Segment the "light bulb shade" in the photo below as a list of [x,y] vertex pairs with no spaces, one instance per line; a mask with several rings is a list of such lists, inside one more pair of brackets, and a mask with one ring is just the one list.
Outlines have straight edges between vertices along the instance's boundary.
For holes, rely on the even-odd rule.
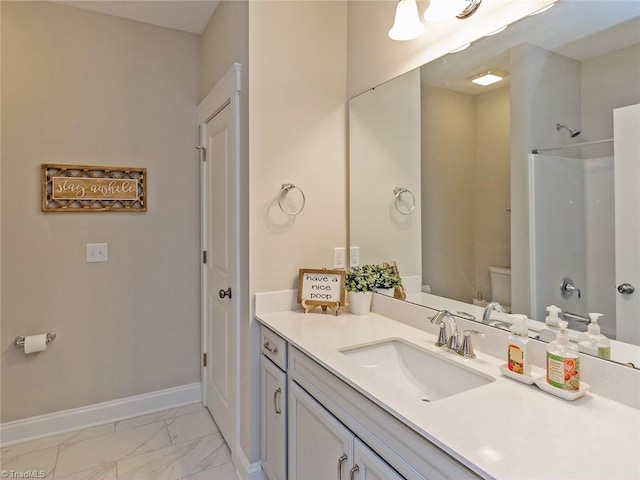
[[430,0],[429,5],[424,14],[424,19],[428,21],[438,21],[451,20],[455,19],[457,15],[464,11],[468,2],[465,0]]
[[421,35],[424,31],[424,26],[420,20],[416,0],[399,0],[397,4],[394,23],[388,34],[391,39],[401,41],[411,40]]

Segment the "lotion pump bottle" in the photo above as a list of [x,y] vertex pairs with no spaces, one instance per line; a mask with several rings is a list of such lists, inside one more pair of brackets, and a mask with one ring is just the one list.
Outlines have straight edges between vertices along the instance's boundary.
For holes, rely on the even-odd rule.
[[578,339],[578,345],[579,351],[585,353],[605,359],[610,359],[610,343],[606,336],[601,333],[600,327],[597,323],[602,314],[598,313],[588,313],[591,321],[588,327],[587,332],[583,332]]
[[509,316],[514,322],[510,332],[512,332],[508,339],[507,356],[508,357],[507,366],[510,371],[527,376],[531,376],[531,369],[528,351],[529,336],[528,335],[528,329],[525,324],[526,316],[519,314],[513,314]]
[[545,328],[541,329],[540,332],[539,338],[541,341],[548,342],[555,340],[558,332],[559,332],[560,322],[561,320],[559,316],[561,309],[555,305],[551,305],[546,308],[548,314],[545,320]]
[[560,331],[557,336],[556,340],[549,343],[547,349],[547,383],[555,387],[567,390],[576,391],[580,389],[580,360],[577,346],[569,342],[569,337],[567,331],[568,322],[564,321],[560,321]]

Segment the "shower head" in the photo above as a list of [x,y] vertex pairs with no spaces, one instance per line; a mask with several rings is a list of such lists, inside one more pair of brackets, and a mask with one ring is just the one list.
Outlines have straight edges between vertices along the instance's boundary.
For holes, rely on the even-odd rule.
[[556,125],[556,130],[559,131],[563,128],[567,129],[569,132],[571,138],[573,138],[579,135],[580,135],[581,131],[579,130],[574,129],[565,125],[562,125],[558,123]]

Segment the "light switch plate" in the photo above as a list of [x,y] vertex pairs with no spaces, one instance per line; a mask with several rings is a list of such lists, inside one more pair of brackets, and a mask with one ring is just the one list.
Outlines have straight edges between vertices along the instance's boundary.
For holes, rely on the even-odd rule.
[[93,244],[86,244],[86,263],[101,262],[108,262],[108,243],[95,243]]
[[350,267],[360,266],[360,257],[359,246],[351,246],[350,249]]
[[346,267],[345,248],[343,247],[334,247],[333,266],[334,269],[343,269]]

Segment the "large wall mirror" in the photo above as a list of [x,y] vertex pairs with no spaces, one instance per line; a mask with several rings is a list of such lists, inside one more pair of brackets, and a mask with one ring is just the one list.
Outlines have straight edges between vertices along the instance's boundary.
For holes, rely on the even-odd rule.
[[[351,99],[349,172],[350,244],[359,247],[361,264],[395,260],[410,287],[407,300],[434,308],[434,297],[442,297],[481,307],[495,300],[511,311],[544,322],[547,305],[557,305],[574,330],[586,330],[585,318],[592,312],[602,313],[601,332],[622,345],[640,345],[640,196],[640,98],[640,1],[561,1],[548,11],[522,19],[500,32],[480,39],[465,50],[449,54]],[[640,358],[639,349],[632,346],[621,356],[612,348],[612,359],[623,363]],[[502,79],[485,87],[471,81],[488,72]]]

